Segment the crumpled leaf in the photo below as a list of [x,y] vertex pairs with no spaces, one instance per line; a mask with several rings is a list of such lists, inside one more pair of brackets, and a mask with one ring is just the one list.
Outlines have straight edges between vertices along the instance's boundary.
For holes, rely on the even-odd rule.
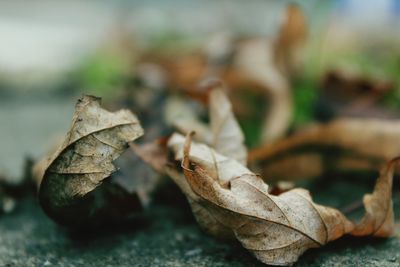
[[362,236],[371,235],[379,237],[385,237],[392,236],[395,232],[395,227],[393,206],[392,193],[392,189],[394,169],[394,165],[400,160],[398,157],[388,162],[381,170],[380,175],[376,183],[374,190],[372,194],[366,194],[363,199],[363,201],[366,213],[360,222],[355,227],[350,234],[357,236]]
[[[383,169],[372,194],[364,197],[366,214],[359,224],[352,223],[339,211],[333,208],[322,206],[314,203],[308,191],[300,188],[288,191],[278,196],[270,195],[268,191],[268,185],[258,176],[236,161],[221,155],[205,145],[192,143],[190,134],[184,141],[183,136],[175,135],[170,139],[168,146],[174,151],[176,159],[181,160],[184,176],[178,175],[173,177],[186,195],[192,205],[193,211],[200,225],[210,233],[217,237],[235,236],[237,240],[257,258],[264,263],[275,265],[292,265],[303,252],[310,248],[319,247],[346,234],[361,236],[369,235],[383,237],[392,236],[394,229],[394,222],[391,195],[393,170],[394,164],[398,159],[390,161]],[[200,213],[194,207],[201,209]],[[210,220],[203,220],[206,216]]]
[[70,130],[61,146],[46,160],[46,165],[42,160],[43,176],[39,184],[39,200],[42,207],[47,214],[58,223],[71,226],[79,226],[94,223],[100,223],[104,220],[111,220],[140,206],[138,197],[127,192],[109,178],[116,170],[113,161],[119,157],[128,147],[128,143],[138,138],[144,133],[136,116],[127,110],[122,110],[112,113],[100,108],[100,99],[92,96],[84,96],[77,103]]
[[[167,175],[177,184],[187,197],[189,203],[196,219],[204,230],[215,236],[217,236],[222,239],[233,239],[234,237],[232,231],[214,219],[210,213],[196,202],[197,197],[190,188],[184,177],[182,172],[176,164],[174,158],[170,158],[171,154],[167,147],[167,143],[157,140],[155,142],[142,145],[138,145],[132,144],[131,146],[135,153],[145,162],[151,166],[157,171],[165,175]],[[173,147],[175,142],[180,143],[184,140],[183,136],[179,134],[174,134],[169,138],[168,143]]]
[[[181,169],[174,164],[170,163],[170,164],[165,165],[163,171],[173,179],[173,180],[180,188],[186,196],[196,219],[202,229],[215,237],[222,239],[234,239],[234,232],[218,220],[204,207],[199,203],[200,199],[194,192],[186,180]],[[173,151],[179,151],[174,157],[171,161],[180,161],[183,156],[182,145],[184,141],[184,137],[178,133],[171,136],[168,142],[168,148]],[[205,145],[200,145],[193,148],[191,152],[194,156],[199,156],[197,160],[212,163],[214,160],[210,148]],[[231,162],[224,162],[222,160],[221,165],[227,170],[232,168]],[[220,166],[215,165],[213,171],[218,174]],[[227,180],[230,178],[226,175]],[[215,160],[221,159],[219,158]]]
[[[209,102],[210,114],[210,127],[197,120],[195,114],[183,115],[177,111],[178,116],[169,116],[171,122],[175,122],[176,128],[185,133],[190,131],[200,129],[196,126],[201,125],[201,129],[206,129],[199,132],[198,139],[215,147],[215,149],[221,153],[232,154],[235,159],[243,164],[247,164],[247,150],[244,144],[244,136],[233,114],[229,101],[221,89],[213,89],[210,93]],[[168,150],[165,143],[160,140],[155,142],[143,145],[131,145],[132,149],[142,160],[150,165],[158,172],[169,175],[175,181],[188,197],[188,199],[196,218],[200,223],[200,225],[205,225],[204,230],[216,235],[224,239],[233,239],[232,231],[228,229],[213,218],[208,211],[199,205],[194,199],[196,198],[184,178],[182,171],[179,170],[174,163],[175,160],[168,157]],[[175,142],[180,143],[184,140],[181,135],[175,134],[167,141],[173,147]],[[190,110],[184,102],[175,98],[172,103],[178,104],[177,110]],[[205,158],[201,160],[212,162],[214,158]],[[207,151],[210,149],[202,147]],[[223,167],[230,168],[229,165]],[[198,154],[204,154],[204,151]],[[212,154],[207,155],[212,156]]]
[[[288,180],[308,178],[312,178],[328,172],[332,170],[345,171],[375,170],[387,161],[397,156],[400,150],[400,145],[398,137],[400,133],[400,125],[397,120],[387,120],[352,118],[341,118],[325,124],[318,124],[312,125],[286,138],[271,144],[254,149],[249,154],[249,161],[253,164],[258,164],[262,169],[262,173],[269,175],[269,171],[272,171],[276,178]],[[307,167],[302,163],[308,161]],[[290,165],[290,170],[286,167]]]
[[[208,126],[197,119],[195,114],[189,112],[190,108],[181,100],[174,98],[174,101],[170,104],[171,108],[165,112],[169,114],[169,120],[175,127],[179,131],[185,134],[192,131],[196,132],[197,139],[208,144],[220,153],[224,155],[232,155],[233,158],[245,165],[247,164],[247,149],[244,143],[244,136],[240,127],[233,113],[231,103],[221,88],[215,88],[210,91],[209,102],[209,110],[210,126]],[[175,108],[171,109],[174,104]],[[175,117],[172,113],[177,114]]]

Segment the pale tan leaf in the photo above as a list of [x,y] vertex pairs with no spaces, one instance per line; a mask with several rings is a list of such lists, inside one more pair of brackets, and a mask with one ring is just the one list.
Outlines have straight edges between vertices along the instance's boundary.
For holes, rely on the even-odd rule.
[[243,165],[247,165],[247,149],[244,143],[244,136],[240,127],[233,113],[231,104],[227,97],[221,89],[213,89],[210,94],[210,121],[213,140],[212,147],[221,154],[229,157],[235,159]]
[[[210,234],[216,236],[221,239],[234,239],[234,235],[231,229],[228,228],[222,224],[213,217],[208,210],[201,206],[198,202],[200,198],[193,192],[186,180],[179,166],[180,160],[176,161],[168,158],[168,151],[166,145],[161,142],[158,141],[143,145],[138,145],[130,144],[135,153],[145,162],[161,173],[170,177],[179,187],[186,196],[196,219],[204,230]],[[175,134],[168,141],[169,146],[174,150],[182,150],[184,139],[183,135]],[[199,156],[204,153],[204,149],[208,149],[205,145],[197,150],[193,150],[192,154],[198,154]],[[218,168],[217,165],[214,171],[218,172]],[[209,161],[213,159],[204,159]],[[180,155],[182,159],[182,152]]]
[[169,107],[167,110],[169,121],[181,133],[186,134],[192,131],[196,132],[195,139],[201,142],[208,144],[220,153],[220,154],[228,156],[237,160],[241,163],[245,165],[247,164],[247,149],[244,143],[244,135],[233,113],[231,103],[221,88],[211,89],[210,95],[209,106],[210,127],[198,120],[189,107],[182,99],[172,98],[171,97]]
[[171,96],[167,98],[165,108],[165,114],[164,116],[167,124],[171,126],[181,133],[186,134],[191,131],[195,131],[197,139],[202,142],[211,145],[213,141],[212,133],[209,126],[198,119],[199,113],[198,115],[196,111],[196,107],[192,106],[189,99],[177,96]]
[[258,148],[252,151],[249,156],[251,161],[268,158],[280,153],[286,151],[309,145],[332,146],[358,153],[358,154],[373,157],[380,157],[389,160],[398,154],[400,146],[398,139],[400,132],[400,123],[395,120],[359,119],[344,118],[335,120],[326,124],[318,124],[310,126],[287,138],[275,143]]
[[[112,200],[103,200],[112,194],[115,186],[107,178],[117,170],[112,162],[124,152],[130,142],[141,136],[143,132],[137,117],[127,110],[122,110],[112,113],[101,108],[99,98],[84,95],[77,103],[71,127],[62,145],[48,159],[39,188],[39,200],[46,213],[59,223],[70,225],[79,225],[95,219],[99,216],[105,216],[105,208],[112,204]],[[109,188],[103,190],[96,190],[103,182],[108,182]],[[114,201],[123,195],[115,195]]]

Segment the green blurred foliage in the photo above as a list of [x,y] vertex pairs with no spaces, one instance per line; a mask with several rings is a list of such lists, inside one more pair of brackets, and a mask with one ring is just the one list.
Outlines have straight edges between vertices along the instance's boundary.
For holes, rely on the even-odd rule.
[[124,81],[129,70],[129,62],[125,59],[119,56],[108,53],[98,53],[87,59],[81,68],[78,75],[81,82],[81,86],[85,92],[86,92],[104,97],[111,97],[114,93],[122,88]]
[[241,127],[245,136],[246,145],[249,147],[253,147],[259,144],[259,140],[260,141],[263,122],[266,106],[265,99],[255,94],[250,90],[243,89],[245,90],[240,90],[240,98],[249,110],[247,115],[242,117],[238,117],[238,120]]
[[167,28],[160,31],[153,32],[149,34],[146,42],[148,50],[161,54],[165,53],[170,54],[177,54],[186,53],[194,50],[198,50],[199,44],[203,42],[201,36],[189,36],[172,28]]
[[317,100],[318,94],[316,84],[314,80],[310,78],[303,77],[296,79],[293,83],[293,97],[294,105],[293,124],[295,127],[309,122],[313,120],[314,112],[315,101]]

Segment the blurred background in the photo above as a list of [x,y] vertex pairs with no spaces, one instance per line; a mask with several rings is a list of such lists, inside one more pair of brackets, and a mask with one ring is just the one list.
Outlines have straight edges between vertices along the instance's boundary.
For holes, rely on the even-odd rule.
[[[151,0],[139,1],[0,1],[0,173],[15,180],[22,176],[25,157],[37,158],[42,155],[56,139],[68,129],[76,99],[84,93],[100,96],[113,107],[119,106],[140,87],[155,90],[161,95],[169,90],[188,91],[193,82],[207,75],[196,73],[196,66],[203,63],[214,68],[227,65],[233,54],[241,54],[240,45],[244,40],[253,39],[277,40],[284,35],[281,30],[288,16],[287,9],[289,4],[294,3],[304,17],[298,26],[294,15],[294,32],[300,36],[287,42],[301,42],[301,55],[295,71],[289,73],[293,95],[293,106],[289,132],[315,120],[328,120],[338,114],[354,116],[364,115],[393,118],[398,117],[400,72],[400,0],[366,1],[356,0],[304,1],[268,1],[264,0],[242,1],[211,1],[168,1]],[[261,143],[257,125],[244,112],[241,121],[250,147]],[[345,93],[326,89],[344,84],[350,88]],[[141,90],[132,109],[147,101]],[[360,94],[369,96],[357,102]],[[234,80],[235,75],[231,73],[228,78]],[[358,104],[349,108],[349,102]],[[186,59],[177,63],[173,60]],[[175,69],[182,70],[176,75]],[[264,57],[261,51],[258,57]]]

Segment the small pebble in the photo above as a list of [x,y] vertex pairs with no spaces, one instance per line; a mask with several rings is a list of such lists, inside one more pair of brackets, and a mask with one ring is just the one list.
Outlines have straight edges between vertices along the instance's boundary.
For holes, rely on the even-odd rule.
[[11,198],[5,197],[3,199],[3,206],[2,208],[5,213],[9,213],[13,211],[15,209],[16,205],[15,200]]
[[184,240],[184,236],[182,234],[178,233],[174,235],[176,236],[175,237],[177,241],[183,241]]

